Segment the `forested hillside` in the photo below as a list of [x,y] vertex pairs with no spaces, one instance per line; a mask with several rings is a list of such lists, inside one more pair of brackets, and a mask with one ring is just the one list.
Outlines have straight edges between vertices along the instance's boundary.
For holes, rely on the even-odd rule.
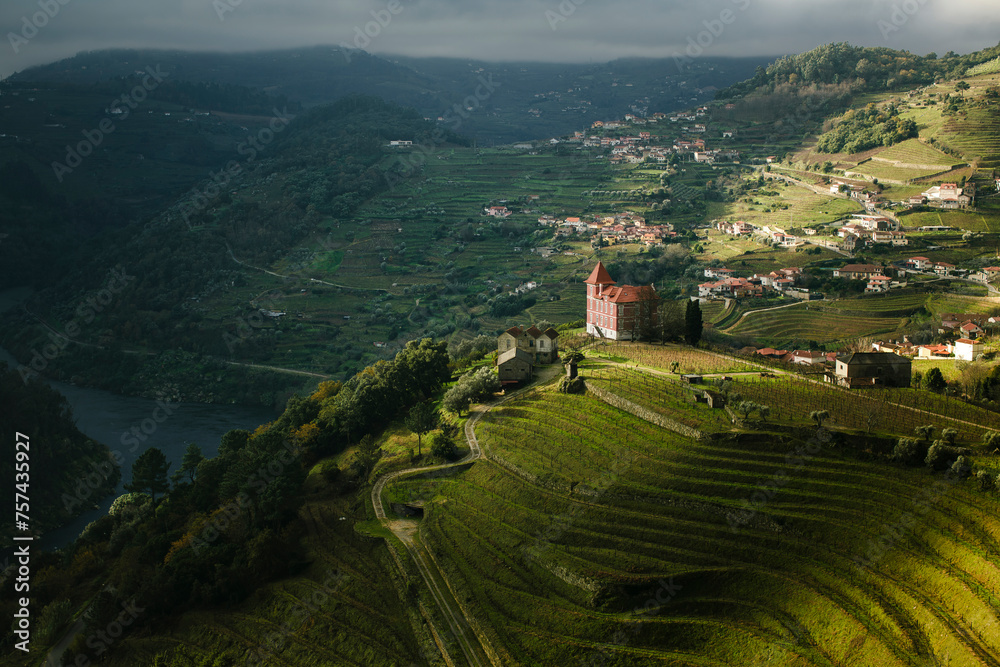
[[[33,651],[44,652],[46,643],[58,638],[75,611],[89,608],[82,631],[63,659],[72,665],[77,655],[106,658],[106,644],[95,655],[96,639],[129,603],[142,608],[142,615],[130,624],[129,636],[138,640],[179,622],[182,612],[239,604],[276,578],[298,575],[314,577],[340,598],[349,589],[392,591],[388,573],[379,572],[375,581],[365,581],[357,570],[383,567],[381,555],[334,573],[325,562],[348,557],[351,539],[327,551],[310,551],[304,537],[315,529],[298,511],[307,497],[302,485],[316,462],[337,455],[360,440],[370,441],[415,404],[433,396],[450,376],[447,345],[426,340],[410,342],[393,360],[380,362],[342,384],[330,381],[309,397],[292,397],[280,418],[253,431],[235,430],[224,435],[217,457],[201,461],[164,496],[152,501],[148,493],[135,492],[118,498],[109,514],[88,525],[77,542],[61,553],[42,556],[33,563],[32,604],[41,617]],[[342,475],[335,464],[313,478],[326,491],[345,496],[364,483],[379,457],[377,451],[366,457],[359,453]],[[338,649],[324,639],[326,650],[356,657],[370,650],[363,639],[372,633],[367,615],[344,612],[338,624],[346,631]],[[2,611],[9,618],[14,609],[13,576],[3,581]],[[127,651],[115,664],[152,664],[152,655],[136,658]],[[38,467],[36,489],[42,489],[42,461],[48,458],[40,446],[33,459]],[[236,641],[227,657],[246,662],[247,647]],[[7,633],[0,641],[0,655],[12,654],[13,637]],[[403,650],[416,654],[414,638],[398,637]],[[46,442],[58,442],[59,426],[32,431],[54,437]],[[15,664],[23,655],[15,651],[3,664]],[[165,647],[153,640],[146,650],[157,652]],[[65,448],[51,452],[69,457],[74,452]],[[61,488],[50,478],[47,488]],[[280,596],[274,604],[286,604]],[[39,421],[46,412],[37,410]]]
[[[62,282],[37,294],[27,308],[5,321],[3,344],[26,360],[49,332],[38,319],[60,329],[79,317],[79,304],[89,295],[108,288],[108,267],[116,267],[125,278],[109,306],[91,313],[82,339],[91,345],[53,361],[45,372],[54,377],[68,377],[99,364],[106,370],[98,381],[103,388],[134,393],[148,375],[179,373],[198,363],[210,364],[201,371],[221,375],[228,367],[206,360],[199,362],[201,355],[230,356],[236,342],[244,359],[273,348],[283,335],[276,326],[260,326],[260,335],[250,335],[246,318],[259,316],[250,303],[237,304],[228,314],[228,337],[215,326],[203,326],[197,301],[217,291],[245,285],[257,266],[269,265],[310,234],[317,234],[319,222],[348,215],[362,202],[386,187],[386,180],[376,168],[389,137],[428,142],[435,128],[414,112],[371,98],[349,98],[331,106],[314,108],[288,124],[276,124],[270,146],[266,142],[224,173],[225,183],[212,182],[198,186],[152,222],[103,237],[91,256],[74,266]],[[293,384],[293,378],[267,379],[244,375],[241,402],[272,402],[276,393]],[[146,356],[144,350],[171,350],[190,356],[182,359]],[[464,138],[444,132],[434,138],[461,145]],[[101,339],[105,331],[117,332],[113,342]],[[194,400],[218,400],[206,394]]]
[[[25,382],[17,371],[4,364],[0,368],[0,436],[2,440],[0,470],[5,489],[10,489],[13,496],[14,482],[27,483],[27,494],[31,529],[40,533],[59,526],[88,509],[96,502],[114,490],[120,478],[120,470],[107,445],[90,440],[76,428],[74,417],[65,398],[45,384],[36,380]],[[23,462],[15,456],[15,443],[25,439],[15,437],[16,433],[33,434],[29,444],[27,469],[14,466]],[[14,512],[5,512],[0,528],[3,539],[1,546],[9,546],[14,532]],[[15,480],[15,471],[25,474]]]

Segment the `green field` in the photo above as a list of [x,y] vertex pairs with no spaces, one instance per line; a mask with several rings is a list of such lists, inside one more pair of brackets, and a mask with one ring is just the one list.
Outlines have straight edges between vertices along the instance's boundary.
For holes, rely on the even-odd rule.
[[764,186],[767,191],[777,192],[777,195],[752,194],[733,203],[715,204],[710,205],[710,217],[732,220],[742,220],[759,226],[772,225],[784,228],[804,227],[833,222],[863,210],[863,205],[853,200],[822,195],[802,187],[775,181]]
[[893,181],[899,183],[905,183],[937,174],[948,170],[944,168],[918,169],[894,166],[890,163],[885,163],[873,160],[851,168],[845,173],[849,176],[858,175],[882,181]]
[[[437,500],[425,517],[423,532],[455,589],[487,632],[504,665],[607,664],[623,665],[822,664],[921,665],[931,656],[952,664],[973,664],[1000,651],[995,604],[1000,582],[989,556],[1000,536],[996,497],[975,492],[971,483],[935,486],[929,472],[855,460],[840,445],[765,434],[695,444],[590,398],[539,391],[493,411],[477,429],[490,454],[521,472],[486,461],[437,489]],[[915,516],[915,507],[927,507],[895,537],[896,525]],[[929,505],[917,505],[931,489],[938,489]],[[795,450],[808,455],[792,465]]]
[[761,344],[784,346],[793,341],[814,341],[820,344],[848,341],[860,337],[882,334],[891,334],[901,331],[909,321],[904,317],[862,317],[826,311],[805,303],[782,309],[749,313],[732,327],[725,330],[727,334],[751,338]]
[[873,157],[873,161],[884,161],[901,163],[905,165],[936,166],[951,168],[961,164],[956,159],[924,143],[917,138],[904,141],[878,153]]
[[1000,57],[992,60],[982,63],[970,69],[966,72],[966,76],[974,76],[988,74],[1000,73]]

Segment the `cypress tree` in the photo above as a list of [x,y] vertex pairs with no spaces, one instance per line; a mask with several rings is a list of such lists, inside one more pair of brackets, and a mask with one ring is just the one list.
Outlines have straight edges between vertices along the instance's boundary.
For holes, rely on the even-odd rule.
[[701,338],[703,327],[702,315],[699,301],[695,300],[689,300],[686,307],[685,318],[685,340],[689,345],[696,346]]

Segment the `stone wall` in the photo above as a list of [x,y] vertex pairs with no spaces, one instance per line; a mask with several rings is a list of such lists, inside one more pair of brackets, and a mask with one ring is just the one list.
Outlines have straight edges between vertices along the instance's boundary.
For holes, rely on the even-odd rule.
[[711,437],[705,433],[659,414],[588,382],[586,385],[589,392],[606,403],[636,416],[644,420],[693,439],[700,440],[707,440]]

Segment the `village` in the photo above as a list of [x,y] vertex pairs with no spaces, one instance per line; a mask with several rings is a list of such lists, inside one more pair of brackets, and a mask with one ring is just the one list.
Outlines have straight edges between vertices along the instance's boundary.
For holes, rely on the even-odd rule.
[[[952,338],[943,343],[915,345],[906,337],[898,341],[873,341],[869,350],[842,351],[792,350],[748,347],[738,351],[740,355],[761,361],[808,367],[803,373],[821,375],[825,381],[849,388],[882,387],[909,387],[911,383],[912,360],[949,360],[972,362],[980,358],[985,349],[980,336],[1000,333],[1000,316],[969,313],[947,313],[942,315],[937,333]],[[586,333],[592,340],[621,341],[639,340],[642,322],[656,320],[659,298],[653,286],[617,285],[602,262],[598,262],[586,280]],[[547,365],[559,362],[559,334],[553,327],[543,331],[534,326],[524,329],[515,325],[498,336],[496,366],[502,385],[516,385],[532,380],[537,365]],[[785,277],[774,280],[794,282],[794,276],[802,274],[799,269],[788,269]],[[729,269],[705,269],[714,276],[727,275]],[[685,376],[687,382],[700,382],[700,378]],[[577,371],[573,367],[567,373],[574,378]],[[746,279],[725,278],[722,282]]]

